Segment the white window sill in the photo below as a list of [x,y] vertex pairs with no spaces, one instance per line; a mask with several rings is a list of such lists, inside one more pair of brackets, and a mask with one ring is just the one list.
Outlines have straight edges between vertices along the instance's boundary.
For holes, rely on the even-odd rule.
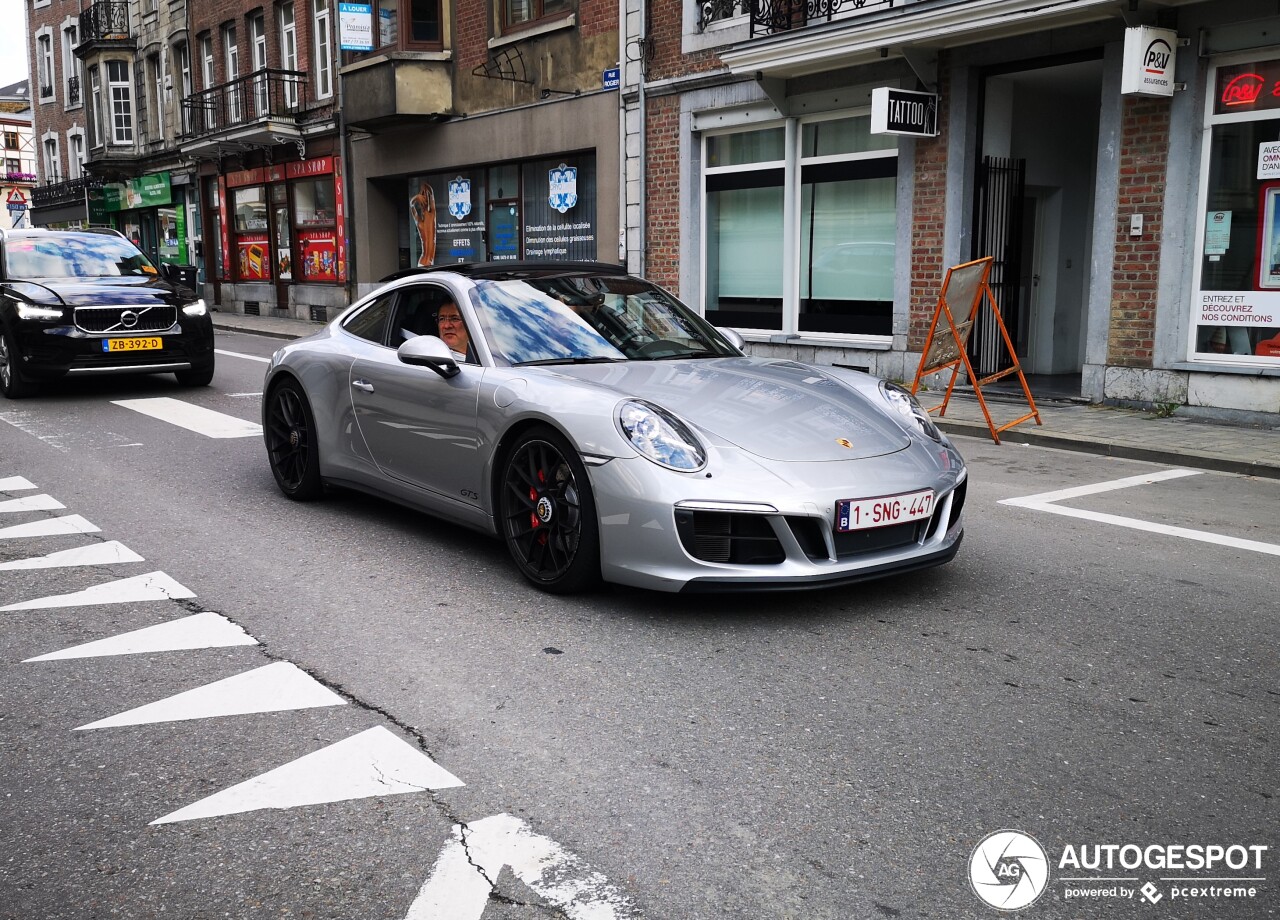
[[531,38],[562,30],[574,28],[576,24],[576,12],[568,16],[548,22],[531,26],[527,28],[520,28],[507,34],[489,39],[487,43],[488,48],[493,49]]

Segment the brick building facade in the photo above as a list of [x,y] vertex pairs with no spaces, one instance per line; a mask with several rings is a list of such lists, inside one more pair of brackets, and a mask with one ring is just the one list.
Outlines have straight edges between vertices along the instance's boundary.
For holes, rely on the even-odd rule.
[[[1280,186],[1280,168],[1266,158],[1280,112],[1280,47],[1266,43],[1280,25],[1243,0],[1175,0],[1118,7],[1099,3],[936,2],[799,5],[783,0],[751,0],[657,5],[627,0],[624,85],[627,262],[697,306],[714,322],[740,330],[753,352],[864,368],[888,377],[913,378],[947,266],[992,255],[993,287],[1022,364],[1043,392],[1125,403],[1176,403],[1206,414],[1280,413]],[[911,135],[871,133],[872,90],[885,87],[936,94],[937,133]],[[1126,42],[1170,54],[1163,87],[1132,86]],[[980,326],[968,343],[971,357],[983,374],[1009,364],[993,329]]]

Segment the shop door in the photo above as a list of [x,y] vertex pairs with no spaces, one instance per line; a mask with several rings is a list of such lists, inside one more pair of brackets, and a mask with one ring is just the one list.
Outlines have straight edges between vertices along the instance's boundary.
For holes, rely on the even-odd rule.
[[[1020,317],[1021,274],[1026,161],[999,157],[985,157],[980,168],[975,199],[974,258],[992,257],[993,261],[989,276],[989,284],[1003,322],[1012,341],[1017,342],[1021,336]],[[1012,367],[1012,359],[1000,335],[998,327],[987,311],[980,311],[969,341],[970,360],[978,374],[985,376]]]
[[491,201],[488,205],[486,231],[488,260],[493,261],[518,260],[521,256],[519,226],[519,202],[515,199],[501,201]]
[[275,263],[276,309],[290,310],[290,290],[295,262],[287,197],[287,187],[280,182],[271,186],[272,230],[272,241]]

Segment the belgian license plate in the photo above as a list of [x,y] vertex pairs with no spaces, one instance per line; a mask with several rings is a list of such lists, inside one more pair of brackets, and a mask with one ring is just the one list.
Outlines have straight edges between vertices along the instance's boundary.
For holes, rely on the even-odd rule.
[[102,351],[107,352],[127,352],[143,350],[157,350],[163,347],[162,338],[158,336],[142,337],[123,337],[111,338],[102,340]]
[[933,510],[935,496],[933,490],[922,490],[911,493],[859,500],[839,500],[836,504],[836,532],[845,532],[893,525],[929,517]]

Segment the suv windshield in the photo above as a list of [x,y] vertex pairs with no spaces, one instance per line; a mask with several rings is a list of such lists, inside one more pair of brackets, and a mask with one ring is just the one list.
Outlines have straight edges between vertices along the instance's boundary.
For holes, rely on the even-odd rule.
[[495,358],[513,365],[575,363],[735,356],[740,353],[720,336],[711,325],[657,287],[634,278],[584,275],[566,275],[479,283],[472,294],[473,303]]
[[106,234],[58,232],[46,235],[8,238],[4,242],[4,262],[7,276],[10,280],[27,279],[89,278],[120,276],[157,276],[158,271],[145,255],[126,239]]

